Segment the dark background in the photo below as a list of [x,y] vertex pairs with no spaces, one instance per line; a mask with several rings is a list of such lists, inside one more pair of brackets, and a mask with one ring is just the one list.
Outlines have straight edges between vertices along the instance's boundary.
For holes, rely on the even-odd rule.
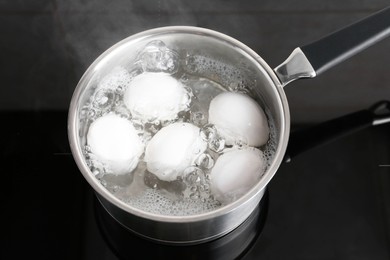
[[[282,62],[294,48],[306,44],[384,7],[390,3],[386,0],[271,0],[212,1],[208,0],[167,0],[145,1],[141,0],[87,1],[0,0],[0,74],[1,78],[0,97],[1,137],[0,141],[2,174],[2,222],[0,259],[115,259],[93,226],[90,201],[93,195],[74,163],[67,144],[66,121],[68,105],[77,82],[94,59],[110,46],[132,34],[155,27],[170,25],[191,25],[209,28],[228,34],[249,46],[273,67]],[[390,167],[384,166],[390,164],[390,129],[388,124],[368,129],[303,155],[283,166],[269,185],[270,197],[269,215],[264,231],[245,259],[390,259]],[[390,99],[390,39],[387,39],[314,79],[295,82],[285,88],[290,105],[293,126],[310,125],[365,108],[380,100]]]

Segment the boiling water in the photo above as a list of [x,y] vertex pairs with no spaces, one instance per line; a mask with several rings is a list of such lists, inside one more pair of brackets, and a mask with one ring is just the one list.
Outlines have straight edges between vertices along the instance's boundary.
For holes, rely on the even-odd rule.
[[[162,41],[156,41],[147,45],[139,54],[136,62],[129,66],[119,66],[115,68],[102,79],[92,88],[93,92],[89,100],[80,110],[81,130],[81,135],[85,135],[88,131],[89,126],[98,118],[108,114],[117,114],[131,122],[145,147],[154,135],[162,128],[175,122],[187,122],[197,126],[201,129],[200,134],[207,143],[207,150],[197,155],[193,165],[185,169],[183,174],[173,181],[162,181],[147,170],[144,154],[140,157],[138,165],[130,174],[118,175],[110,171],[103,162],[99,161],[85,142],[84,147],[84,156],[91,171],[104,187],[119,199],[132,206],[148,212],[164,215],[176,215],[180,216],[198,214],[214,210],[228,202],[216,199],[210,188],[210,173],[214,163],[223,152],[231,148],[226,145],[224,140],[218,133],[213,125],[208,124],[208,111],[211,100],[216,96],[224,91],[230,91],[239,92],[251,95],[250,89],[254,87],[254,82],[249,82],[232,67],[217,62],[206,56],[187,54],[183,59],[177,52],[166,47]],[[184,107],[173,119],[165,120],[158,120],[154,118],[145,118],[132,114],[124,103],[124,94],[132,79],[143,73],[164,73],[169,74],[185,86],[186,96]],[[265,107],[270,129],[270,140],[261,148],[269,167],[275,148],[275,131],[270,115]],[[245,147],[246,143],[236,143],[238,149]],[[223,75],[214,80],[214,75]]]

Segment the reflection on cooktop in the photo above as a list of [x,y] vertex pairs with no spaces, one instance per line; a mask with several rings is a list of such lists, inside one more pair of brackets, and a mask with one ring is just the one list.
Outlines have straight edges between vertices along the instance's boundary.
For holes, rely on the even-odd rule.
[[234,230],[222,237],[211,241],[195,245],[170,245],[162,244],[142,238],[130,231],[113,219],[96,198],[94,200],[94,211],[98,227],[105,242],[119,259],[134,259],[134,256],[141,256],[146,259],[207,259],[222,260],[242,258],[249,250],[261,233],[266,219],[268,204],[268,193],[266,193],[259,205],[252,213],[247,220]]
[[[213,248],[202,247],[194,248],[200,259],[208,258],[202,254],[214,252],[213,259],[225,251],[235,257],[243,253],[242,259],[389,259],[390,215],[390,167],[379,167],[390,164],[390,124],[368,129],[296,157],[291,163],[282,165],[268,187],[269,201],[267,220],[259,238],[252,229],[232,237],[226,236],[215,242]],[[0,112],[0,118],[4,123],[0,129],[3,178],[2,214],[3,218],[1,259],[23,259],[27,258],[50,259],[72,259],[103,260],[120,259],[113,252],[126,248],[128,254],[137,249],[143,249],[152,255],[158,253],[159,259],[173,259],[162,255],[164,246],[139,243],[139,238],[129,238],[129,232],[115,233],[123,235],[123,241],[112,243],[119,238],[107,230],[120,229],[115,222],[102,225],[99,231],[94,211],[94,194],[78,170],[70,153],[67,137],[67,112]],[[184,247],[169,251],[184,257],[187,252]],[[259,220],[244,225],[257,228],[261,226]],[[103,222],[105,215],[99,214],[99,222]],[[112,251],[103,237],[111,243]]]

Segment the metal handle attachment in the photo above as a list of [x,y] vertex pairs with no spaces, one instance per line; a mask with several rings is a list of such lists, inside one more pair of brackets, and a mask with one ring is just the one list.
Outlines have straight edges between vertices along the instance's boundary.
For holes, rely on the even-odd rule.
[[374,119],[372,125],[379,125],[383,124],[388,123],[390,122],[390,101],[380,101],[372,106],[369,110],[373,113],[374,117],[373,116]]
[[389,36],[390,34],[390,6],[351,25],[333,33],[319,40],[307,45],[301,47],[294,50],[290,57],[275,69],[275,71],[279,78],[283,86],[299,78],[311,78],[318,75],[348,58]]

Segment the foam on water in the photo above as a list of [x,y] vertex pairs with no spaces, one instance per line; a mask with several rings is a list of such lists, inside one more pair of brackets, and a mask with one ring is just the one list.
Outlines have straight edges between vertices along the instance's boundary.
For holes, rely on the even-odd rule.
[[[219,83],[225,90],[239,93],[250,94],[256,83],[254,79],[251,78],[246,75],[244,76],[237,68],[238,64],[232,65],[227,64],[221,61],[216,60],[213,58],[206,55],[188,53],[186,59],[186,65],[184,69],[188,74],[195,75],[202,75],[202,77],[208,78],[214,81]],[[243,66],[240,70],[246,70]]]
[[119,88],[126,88],[130,83],[132,79],[132,76],[130,72],[123,67],[119,66],[117,67],[116,67],[98,83],[97,88],[98,89],[109,89],[114,91],[118,89]]
[[130,205],[134,207],[142,209],[148,212],[163,215],[183,216],[188,215],[194,215],[203,213],[211,211],[216,209],[220,207],[221,203],[215,200],[211,199],[202,200],[189,198],[185,198],[180,200],[174,200],[165,194],[158,190],[147,188],[142,196],[132,198],[126,201]]

